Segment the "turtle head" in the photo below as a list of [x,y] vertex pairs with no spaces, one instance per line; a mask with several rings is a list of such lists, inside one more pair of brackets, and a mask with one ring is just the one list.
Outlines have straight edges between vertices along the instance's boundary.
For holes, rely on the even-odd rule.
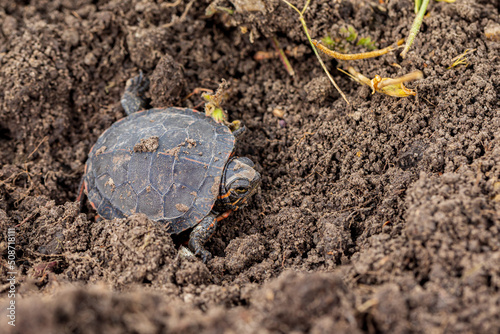
[[257,190],[261,182],[261,175],[253,168],[254,164],[250,159],[243,157],[231,158],[226,166],[223,176],[220,188],[220,193],[218,197],[218,203],[222,210],[232,210],[234,211],[246,205],[248,200]]

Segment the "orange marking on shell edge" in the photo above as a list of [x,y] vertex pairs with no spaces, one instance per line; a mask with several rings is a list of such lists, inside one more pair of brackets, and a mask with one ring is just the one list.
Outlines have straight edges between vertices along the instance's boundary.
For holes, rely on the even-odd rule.
[[95,205],[92,201],[89,201],[91,206],[92,206],[93,209],[97,211],[97,209]]
[[124,117],[120,119],[115,122],[114,125],[115,125],[122,122],[127,118],[125,117]]
[[218,222],[228,217],[232,212],[232,210],[229,210],[225,212],[216,218],[217,222]]
[[83,193],[85,189],[86,192],[86,183],[87,182],[83,181],[83,186],[80,187],[78,195],[76,200],[77,202],[81,202],[83,198]]

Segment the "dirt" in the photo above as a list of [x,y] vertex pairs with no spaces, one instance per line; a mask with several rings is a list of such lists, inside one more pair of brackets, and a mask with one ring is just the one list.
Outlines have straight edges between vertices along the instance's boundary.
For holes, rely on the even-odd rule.
[[[333,333],[494,333],[500,331],[500,47],[490,29],[499,25],[498,0],[460,0],[452,4],[431,1],[422,29],[406,59],[401,58],[398,51],[378,58],[347,63],[323,58],[349,101],[348,105],[331,86],[309,47],[296,13],[281,1],[182,1],[175,6],[165,1],[141,0],[114,1],[68,0],[0,1],[0,228],[2,333],[102,333],[115,332],[146,333]],[[215,257],[205,265],[197,258],[178,255],[185,235],[171,236],[159,225],[140,214],[121,220],[97,220],[88,202],[81,207],[76,199],[88,152],[104,130],[125,115],[119,101],[127,80],[142,71],[152,81],[148,95],[153,106],[201,107],[203,101],[196,87],[215,91],[224,78],[231,84],[225,105],[231,120],[241,120],[249,129],[235,152],[254,160],[264,182],[249,206],[226,218],[206,247]],[[346,41],[340,30],[351,24],[360,37],[370,37],[380,49],[406,36],[414,16],[413,0],[366,1],[312,1],[305,14],[312,38],[328,36],[341,39],[348,52],[366,52],[366,48]],[[417,97],[395,98],[376,93],[341,74],[335,67],[346,69],[349,64],[368,77],[396,77],[419,69],[425,78],[406,85],[417,91]],[[300,50],[289,57],[296,76],[291,77],[274,53],[273,36],[285,50]],[[15,285],[9,282],[8,228],[15,226]],[[475,49],[467,55],[467,64],[450,68],[453,59],[467,49]],[[15,300],[15,327],[8,324],[7,306]],[[254,60],[260,50],[272,55],[269,59]],[[211,16],[209,8],[223,8]],[[301,9],[305,1],[293,1]]]
[[154,152],[158,149],[159,145],[159,137],[157,136],[153,136],[146,139],[141,139],[139,143],[137,143],[134,147],[134,152]]

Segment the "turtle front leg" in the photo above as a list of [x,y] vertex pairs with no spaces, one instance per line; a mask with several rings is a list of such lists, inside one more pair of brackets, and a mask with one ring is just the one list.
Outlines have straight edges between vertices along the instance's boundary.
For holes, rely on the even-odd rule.
[[149,81],[146,77],[145,79],[142,70],[139,75],[135,77],[128,80],[126,86],[125,91],[122,96],[121,103],[127,115],[130,115],[134,113],[147,108],[148,106],[148,100],[144,96],[145,91],[149,88]]
[[189,248],[195,255],[199,255],[205,263],[212,258],[212,254],[203,247],[208,240],[214,233],[216,229],[217,225],[217,219],[215,215],[211,213],[204,218],[193,230],[190,235],[190,239],[188,243]]

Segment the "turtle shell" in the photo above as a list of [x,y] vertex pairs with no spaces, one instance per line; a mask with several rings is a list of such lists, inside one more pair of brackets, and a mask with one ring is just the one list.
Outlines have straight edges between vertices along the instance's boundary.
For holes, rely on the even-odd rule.
[[210,117],[190,109],[167,108],[165,109],[152,109],[135,113],[116,122],[101,135],[91,150],[85,167],[84,186],[91,205],[96,209],[99,215],[107,219],[126,217],[134,213],[143,213],[153,220],[164,223],[169,233],[179,233],[199,223],[211,210],[218,196],[222,173],[235,145],[235,137],[225,125],[217,123]]

